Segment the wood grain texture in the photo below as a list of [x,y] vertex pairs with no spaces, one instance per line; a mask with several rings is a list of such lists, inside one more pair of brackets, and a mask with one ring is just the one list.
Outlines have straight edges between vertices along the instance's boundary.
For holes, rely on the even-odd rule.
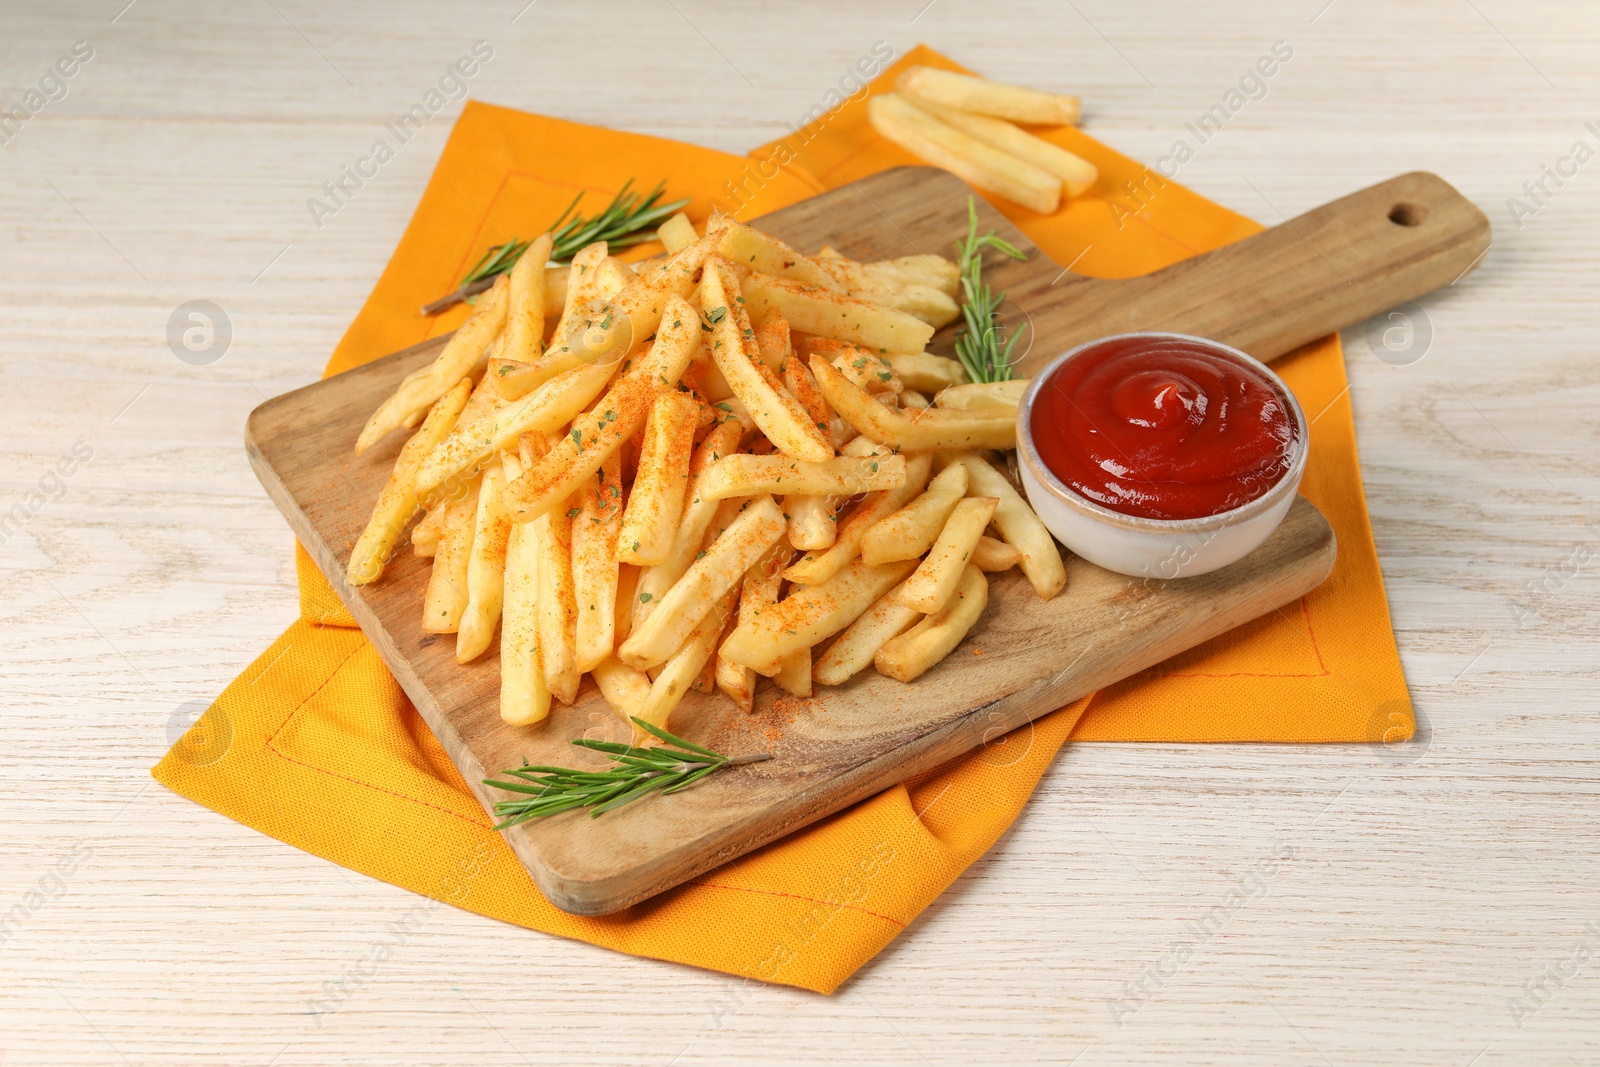
[[[1017,570],[990,577],[990,604],[963,646],[909,687],[871,670],[802,702],[784,698],[763,684],[752,716],[721,697],[688,693],[671,718],[673,732],[727,754],[770,751],[773,760],[716,774],[670,801],[633,804],[596,821],[581,810],[507,830],[507,839],[549,901],[578,915],[616,912],[955,757],[1076,699],[1299,598],[1328,576],[1336,553],[1333,532],[1315,508],[1300,499],[1276,537],[1244,560],[1204,578],[1156,583],[1154,588],[1073,559],[1066,592],[1045,603]],[[499,662],[495,651],[464,667],[455,661],[455,637],[422,632],[421,605],[432,563],[400,547],[379,582],[356,588],[344,578],[352,547],[403,443],[398,434],[357,457],[352,447],[368,415],[412,372],[438,355],[438,338],[261,404],[249,419],[245,435],[251,461],[266,488],[488,810],[505,794],[481,782],[519,764],[607,766],[607,760],[573,750],[569,740],[582,735],[624,742],[632,732],[588,682],[573,705],[556,705],[548,719],[533,727],[508,727],[498,714]],[[899,168],[793,205],[754,223],[805,250],[845,242],[864,259],[892,259],[961,231],[967,212],[967,187],[940,170]],[[1029,254],[993,282],[1038,292],[1033,319],[1039,347],[1060,352],[1069,344],[1055,331],[1052,309],[1071,304],[1047,287],[1061,270],[985,203],[980,221]],[[1084,279],[1072,291],[1128,284]],[[1074,312],[1075,326],[1094,330],[1093,320]]]
[[[1507,1001],[1566,957],[1600,909],[1594,809],[1600,792],[1600,590],[1591,523],[1600,520],[1600,305],[1593,300],[1600,233],[1600,172],[1591,161],[1518,225],[1506,203],[1588,134],[1600,88],[1600,10],[1590,3],[1433,0],[1264,6],[1251,0],[873,5],[827,0],[751,13],[698,0],[629,4],[201,4],[198,0],[82,1],[7,9],[0,100],[15,101],[74,40],[92,40],[97,56],[1,153],[0,506],[15,505],[78,439],[96,454],[0,553],[0,914],[22,899],[76,840],[94,851],[0,954],[0,1064],[621,1064],[1010,1063],[1503,1066],[1600,1061],[1600,982],[1587,966],[1518,1026]],[[1014,828],[836,997],[759,986],[511,928],[343,870],[168,793],[147,778],[185,704],[209,700],[297,616],[291,536],[238,444],[247,414],[267,398],[311,382],[389,257],[443,144],[453,111],[441,113],[319,230],[304,205],[480,36],[498,52],[470,89],[478,99],[739,152],[785,133],[880,39],[902,52],[921,39],[980,72],[1084,96],[1088,133],[1152,164],[1279,39],[1296,55],[1177,176],[1184,185],[1268,225],[1409,169],[1439,172],[1491,216],[1497,236],[1479,269],[1411,310],[1431,338],[1409,366],[1379,360],[1363,327],[1344,335],[1364,483],[1407,678],[1430,732],[1400,752],[1341,745],[1074,745],[1063,751]],[[1120,1026],[1108,1006],[1280,843],[1297,851],[1254,895]],[[209,367],[176,361],[163,332],[175,305],[213,299],[233,318],[233,345]],[[417,931],[330,1016],[312,1018],[305,1006],[410,918]],[[595,77],[593,40],[598,16],[646,41],[614,77]]]

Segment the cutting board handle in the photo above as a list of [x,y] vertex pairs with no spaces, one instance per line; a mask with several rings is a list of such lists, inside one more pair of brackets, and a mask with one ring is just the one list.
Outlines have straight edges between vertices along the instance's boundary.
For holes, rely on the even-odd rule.
[[1027,308],[1047,346],[1036,346],[1021,368],[1027,372],[1073,345],[1107,334],[1135,330],[1164,330],[1195,334],[1230,344],[1266,361],[1453,282],[1473,268],[1490,245],[1490,224],[1484,213],[1437,175],[1416,171],[1376,184],[1228,246],[1187,259],[1153,274],[1112,284],[1058,285],[1038,293]]

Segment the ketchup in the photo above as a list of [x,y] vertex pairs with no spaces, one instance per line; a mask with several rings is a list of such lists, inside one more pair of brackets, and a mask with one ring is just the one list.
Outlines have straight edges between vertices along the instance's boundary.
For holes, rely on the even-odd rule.
[[1030,429],[1040,459],[1061,481],[1086,498],[1121,514],[1158,519],[1189,519],[1214,515],[1240,506],[1266,493],[1287,472],[1296,424],[1275,383],[1259,369],[1197,340],[1157,337],[1116,338],[1081,352],[1059,368],[1041,388],[1032,407]]

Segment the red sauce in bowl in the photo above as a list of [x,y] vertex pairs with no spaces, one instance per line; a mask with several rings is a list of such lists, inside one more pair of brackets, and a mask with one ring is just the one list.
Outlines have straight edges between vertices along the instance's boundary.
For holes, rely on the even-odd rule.
[[1121,514],[1167,520],[1207,517],[1242,506],[1266,493],[1289,469],[1297,423],[1274,380],[1257,367],[1196,339],[1138,336],[1110,340],[1085,349],[1061,365],[1041,387],[1033,403],[1029,428],[1040,459],[1064,484],[1090,500]]

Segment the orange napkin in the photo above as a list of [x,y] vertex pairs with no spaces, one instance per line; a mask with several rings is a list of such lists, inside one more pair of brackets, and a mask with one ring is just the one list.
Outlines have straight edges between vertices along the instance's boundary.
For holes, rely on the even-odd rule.
[[[1410,736],[1412,721],[1363,500],[1340,348],[1332,338],[1277,364],[1313,421],[1311,458],[1302,489],[1338,531],[1339,561],[1331,579],[1302,601],[1030,725],[978,751],[618,915],[589,919],[562,913],[543,900],[442,749],[303,550],[297,553],[303,615],[237,679],[152,772],[170,788],[268,834],[340,864],[475,912],[623,951],[829,993],[882,948],[1013,822],[1058,749],[1067,740],[1362,741]],[[588,127],[479,104],[466,107],[395,255],[328,365],[330,375],[455,327],[465,311],[423,320],[417,305],[451,288],[482,250],[552,218],[580,189],[591,212],[633,175],[647,185],[665,176],[668,197],[693,196],[690,213],[702,218],[717,201],[749,218],[889,166],[915,161],[872,135],[862,96],[746,159],[658,139]],[[1253,233],[1259,227],[1169,182],[1151,196],[1143,168],[1069,128],[1046,135],[1101,167],[1096,190],[1049,218],[998,204],[1047,254],[1088,274],[1131,276]],[[900,61],[954,65],[920,48]],[[869,90],[882,92],[896,67]]]

